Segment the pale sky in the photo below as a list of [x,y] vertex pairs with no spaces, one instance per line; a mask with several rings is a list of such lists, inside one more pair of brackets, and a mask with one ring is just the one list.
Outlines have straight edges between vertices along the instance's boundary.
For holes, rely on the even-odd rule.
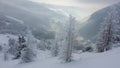
[[114,4],[118,2],[120,2],[120,0],[31,0],[38,3],[43,3],[57,6],[65,6],[78,7],[85,11],[84,13],[82,12],[80,16],[82,17],[80,18],[84,17],[87,17],[88,16],[99,9],[103,8],[110,5]]

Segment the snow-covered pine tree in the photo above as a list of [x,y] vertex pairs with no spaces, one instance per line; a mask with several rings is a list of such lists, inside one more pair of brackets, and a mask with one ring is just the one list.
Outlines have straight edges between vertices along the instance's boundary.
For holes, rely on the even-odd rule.
[[25,44],[22,44],[26,46],[21,50],[21,63],[28,63],[34,61],[34,58],[36,55],[34,51],[36,51],[33,49],[36,49],[37,43],[37,41],[32,34],[31,31],[28,30],[27,36],[26,34],[27,40],[23,43]]
[[114,44],[112,43],[116,41],[112,39],[116,36],[117,36],[115,30],[116,32],[116,28],[113,27],[117,27],[115,25],[115,23],[119,21],[118,17],[119,19],[117,12],[116,13],[116,8],[115,7],[111,7],[111,11],[109,12],[107,17],[105,19],[101,26],[101,27],[100,31],[98,35],[98,39],[96,45],[97,43],[97,51],[99,52],[103,52],[111,49],[112,46],[110,45]]
[[30,30],[29,28],[26,35],[27,40],[26,38],[26,43],[28,47],[34,49],[32,50],[36,49],[38,48],[36,48],[38,44],[38,40],[33,36],[31,31]]
[[18,45],[16,49],[17,49],[14,59],[19,59],[21,57],[21,53],[22,49],[26,47],[26,41],[24,37],[25,36],[19,36],[18,39]]
[[75,38],[75,34],[74,36],[75,32],[75,22],[76,22],[75,18],[70,15],[69,20],[68,24],[67,22],[68,25],[66,31],[67,29],[66,33],[66,37],[64,37],[63,42],[63,46],[64,44],[63,49],[63,57],[62,57],[65,62],[71,62],[72,58],[72,49],[74,44],[73,43],[73,42]]
[[21,55],[21,61],[22,59],[21,63],[28,63],[34,61],[35,54],[31,48],[27,47],[23,49],[22,48]]

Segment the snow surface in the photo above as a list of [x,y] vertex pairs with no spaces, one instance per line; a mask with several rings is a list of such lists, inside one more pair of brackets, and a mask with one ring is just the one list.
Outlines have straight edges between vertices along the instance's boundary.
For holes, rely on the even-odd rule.
[[[49,51],[41,51],[39,50],[35,52],[38,54],[37,57],[34,62],[22,64],[20,64],[20,60],[14,60],[4,61],[3,58],[3,52],[0,52],[0,68],[120,68],[120,47],[118,48],[114,48],[113,50],[102,53],[87,53],[89,52],[81,53],[74,53],[73,56],[74,61],[73,61],[69,63],[61,63],[61,61],[59,57],[53,57],[51,56],[51,52]],[[13,35],[8,35],[10,34],[6,35],[0,34],[0,45],[4,46],[5,43],[7,45],[9,37],[16,38],[17,38],[17,37]]]
[[[73,59],[74,57],[74,61],[70,63],[61,63],[59,58],[58,57],[54,57],[50,56],[50,52],[48,51],[39,51],[37,52],[38,54],[37,58],[38,57],[34,62],[23,64],[19,64],[19,61],[21,60],[3,61],[4,60],[0,59],[0,68],[120,68],[120,48],[116,48],[112,50],[107,52],[101,53],[86,53],[88,52],[79,54],[74,54]],[[0,54],[0,57],[2,57],[2,54]]]

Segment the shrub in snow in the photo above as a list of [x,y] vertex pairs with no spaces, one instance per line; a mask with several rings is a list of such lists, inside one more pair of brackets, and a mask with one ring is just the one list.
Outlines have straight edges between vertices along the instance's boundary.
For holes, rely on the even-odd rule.
[[52,54],[52,56],[58,56],[59,50],[58,44],[55,40],[55,42],[53,42],[51,50]]
[[92,52],[93,50],[93,48],[89,46],[90,47],[85,47],[83,50],[83,52]]
[[21,51],[21,58],[22,62],[21,60],[22,63],[26,63],[34,61],[35,54],[33,53],[35,52],[31,51],[33,50],[27,47],[25,48]]

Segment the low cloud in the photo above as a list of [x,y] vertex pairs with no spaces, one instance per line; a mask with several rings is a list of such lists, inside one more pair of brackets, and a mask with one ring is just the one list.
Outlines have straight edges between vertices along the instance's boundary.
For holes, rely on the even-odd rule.
[[100,9],[110,5],[114,4],[118,2],[120,2],[120,0],[30,0],[32,1],[40,3],[43,3],[56,6],[60,6],[67,7],[65,6],[74,7],[78,7],[83,10],[84,10],[84,13],[80,11],[79,14],[81,13],[82,14],[81,18],[82,17],[86,17],[93,13],[94,12]]

